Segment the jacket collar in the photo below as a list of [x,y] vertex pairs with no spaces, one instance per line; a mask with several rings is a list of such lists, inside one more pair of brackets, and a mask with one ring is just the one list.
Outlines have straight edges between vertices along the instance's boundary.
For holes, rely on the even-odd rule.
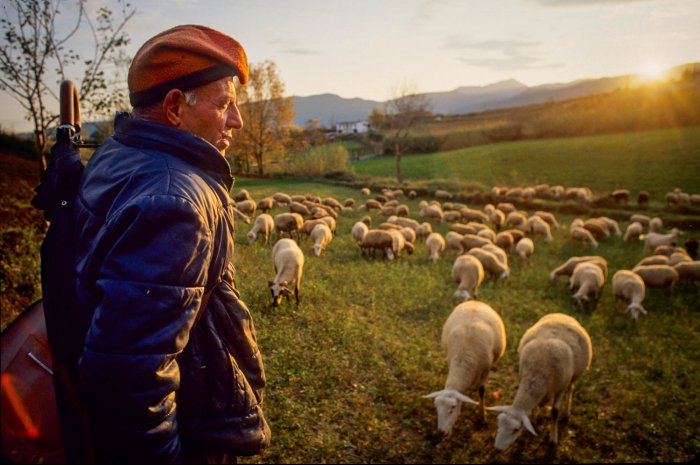
[[205,140],[189,132],[166,126],[161,124],[132,118],[129,113],[121,112],[116,115],[114,139],[126,145],[160,151],[174,156],[202,170],[227,187],[229,192],[233,186],[234,180],[232,176],[228,162],[215,147]]

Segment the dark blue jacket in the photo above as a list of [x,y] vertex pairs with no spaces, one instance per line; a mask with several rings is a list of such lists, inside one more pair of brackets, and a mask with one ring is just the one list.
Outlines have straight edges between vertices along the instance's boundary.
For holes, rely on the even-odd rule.
[[[181,461],[183,451],[226,452],[236,455],[256,454],[269,443],[270,433],[262,409],[265,374],[251,314],[240,298],[233,281],[234,219],[229,193],[233,183],[228,164],[213,145],[189,133],[158,124],[135,120],[125,115],[116,119],[114,136],[96,150],[84,174],[76,206],[77,220],[81,228],[77,240],[77,290],[82,318],[77,324],[85,328],[86,336],[78,370],[96,439],[98,460],[116,463],[160,463]],[[197,312],[208,289],[214,289],[203,312]]]

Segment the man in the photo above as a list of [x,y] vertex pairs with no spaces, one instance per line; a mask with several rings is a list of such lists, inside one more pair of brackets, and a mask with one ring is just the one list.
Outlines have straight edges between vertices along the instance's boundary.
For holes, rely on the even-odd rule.
[[234,78],[245,84],[249,75],[245,51],[236,40],[204,26],[185,25],[169,29],[148,40],[138,51],[130,67],[128,81],[133,113],[117,115],[114,135],[95,152],[86,169],[76,204],[78,232],[76,262],[78,299],[86,338],[77,369],[93,435],[97,461],[114,463],[221,462],[261,452],[270,442],[270,432],[262,408],[265,374],[251,315],[236,290],[233,278],[234,224],[230,190],[234,181],[224,155],[234,131],[244,126],[236,102]]

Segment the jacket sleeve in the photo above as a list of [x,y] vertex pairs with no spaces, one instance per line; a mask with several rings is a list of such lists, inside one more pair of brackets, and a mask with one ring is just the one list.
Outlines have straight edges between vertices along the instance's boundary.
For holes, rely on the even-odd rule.
[[206,220],[194,205],[183,199],[171,196],[146,196],[125,207],[108,219],[104,237],[97,238],[106,252],[96,281],[98,298],[79,364],[79,372],[96,432],[98,451],[107,461],[115,463],[165,463],[181,460],[181,447],[177,429],[175,394],[181,380],[176,359],[187,343],[202,298],[212,251],[211,239]]

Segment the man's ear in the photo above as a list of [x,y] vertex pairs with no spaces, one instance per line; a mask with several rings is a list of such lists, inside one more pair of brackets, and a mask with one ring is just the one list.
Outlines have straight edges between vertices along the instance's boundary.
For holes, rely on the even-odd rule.
[[163,100],[163,113],[168,123],[172,126],[177,128],[181,126],[182,122],[182,114],[184,106],[186,105],[184,93],[178,89],[171,89],[166,95]]

